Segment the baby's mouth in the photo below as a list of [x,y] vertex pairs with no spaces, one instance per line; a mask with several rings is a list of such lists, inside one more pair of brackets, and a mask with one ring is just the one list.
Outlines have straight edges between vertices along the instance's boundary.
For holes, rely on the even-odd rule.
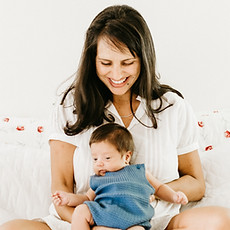
[[99,170],[98,174],[101,176],[104,176],[105,175],[107,171],[105,170]]

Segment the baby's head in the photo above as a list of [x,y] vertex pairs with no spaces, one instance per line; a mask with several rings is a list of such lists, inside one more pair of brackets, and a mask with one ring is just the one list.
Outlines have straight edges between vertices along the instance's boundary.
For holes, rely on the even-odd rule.
[[89,143],[91,149],[94,166],[94,170],[95,174],[99,175],[104,176],[107,171],[117,171],[129,164],[132,154],[134,150],[134,144],[132,136],[130,132],[124,127],[118,124],[114,123],[108,123],[98,127],[92,134]]

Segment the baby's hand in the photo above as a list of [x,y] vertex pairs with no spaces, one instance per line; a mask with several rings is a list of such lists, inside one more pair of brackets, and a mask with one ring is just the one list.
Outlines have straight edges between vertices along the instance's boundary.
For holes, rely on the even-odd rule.
[[52,196],[53,203],[58,206],[68,205],[69,201],[69,197],[67,192],[61,191],[56,191]]
[[176,192],[173,198],[174,202],[175,203],[185,205],[188,203],[188,199],[186,195],[182,192],[178,191],[179,192]]
[[149,202],[151,203],[156,199],[154,194],[153,193],[150,197]]

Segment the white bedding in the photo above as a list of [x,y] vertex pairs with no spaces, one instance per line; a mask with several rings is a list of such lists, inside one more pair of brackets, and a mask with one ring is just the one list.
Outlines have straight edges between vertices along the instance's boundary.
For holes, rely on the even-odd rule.
[[230,201],[229,197],[230,191],[230,140],[227,140],[221,144],[222,145],[211,150],[203,152],[200,155],[204,174],[206,185],[206,190],[205,195],[201,201],[197,202],[191,202],[186,206],[181,208],[183,210],[192,207],[208,206],[213,205],[217,205],[226,207],[230,207]]
[[26,118],[12,118],[0,117],[0,224],[8,220],[18,218],[35,218],[47,215],[49,206],[51,202],[50,180],[50,161],[49,148],[47,140],[48,128],[48,123],[49,122]]
[[0,223],[7,217],[7,219],[12,219],[16,217],[25,218],[34,218],[47,215],[50,202],[51,202],[50,179],[50,169],[49,152],[39,149],[34,149],[34,148],[16,145],[4,145],[0,144],[0,171],[5,173],[0,173],[0,208],[4,208],[5,212],[0,209]]

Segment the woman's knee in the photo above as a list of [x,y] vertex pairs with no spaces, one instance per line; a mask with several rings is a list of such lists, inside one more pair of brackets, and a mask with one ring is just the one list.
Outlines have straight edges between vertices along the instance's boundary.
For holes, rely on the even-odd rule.
[[8,230],[19,229],[17,230],[23,229],[24,225],[23,220],[13,220],[6,222],[0,226],[0,230]]
[[0,230],[37,230],[51,230],[45,223],[41,222],[40,222],[29,220],[17,219],[19,220],[12,220],[5,223],[0,226]]
[[207,214],[201,215],[200,219],[201,219],[203,215],[204,218],[204,219],[203,223],[205,227],[204,229],[211,230],[229,230],[230,228],[230,209],[222,207],[212,206],[214,207],[206,207],[205,206],[204,211],[206,210]]
[[226,230],[230,229],[230,209],[221,207],[215,207],[213,211],[213,214],[211,218],[213,219],[212,223],[213,222],[215,226],[216,227],[212,229],[219,230]]
[[167,230],[174,229],[184,229],[188,230],[192,229],[201,230],[199,229],[206,230],[226,230],[230,229],[230,209],[227,208],[210,206],[211,207],[206,207],[196,208],[190,209],[183,212],[174,217],[170,222],[167,228]]

